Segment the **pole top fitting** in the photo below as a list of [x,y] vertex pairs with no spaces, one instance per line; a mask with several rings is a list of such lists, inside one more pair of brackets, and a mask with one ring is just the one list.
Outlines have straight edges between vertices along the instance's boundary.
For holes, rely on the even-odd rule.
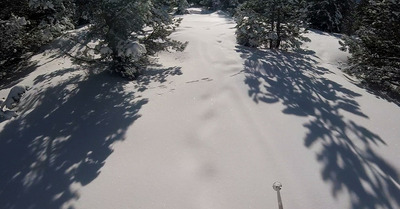
[[277,191],[281,190],[282,186],[283,185],[279,182],[274,182],[272,186],[275,191]]

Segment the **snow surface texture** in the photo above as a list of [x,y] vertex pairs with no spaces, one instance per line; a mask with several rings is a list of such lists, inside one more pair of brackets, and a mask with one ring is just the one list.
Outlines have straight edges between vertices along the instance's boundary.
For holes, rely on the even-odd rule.
[[[21,81],[20,85],[33,86],[22,99],[21,114],[18,118],[0,123],[0,208],[31,209],[53,208],[140,209],[211,209],[278,208],[277,193],[271,186],[277,180],[284,186],[279,190],[284,209],[308,209],[312,208],[335,209],[377,208],[388,209],[400,208],[399,169],[400,132],[398,128],[400,111],[398,106],[369,93],[344,76],[338,68],[338,63],[346,60],[347,54],[338,51],[337,37],[315,31],[307,34],[311,40],[302,52],[291,53],[250,49],[236,45],[234,21],[222,13],[198,14],[184,15],[182,24],[173,35],[174,39],[190,42],[183,53],[159,53],[160,62],[165,67],[151,68],[136,82],[129,82],[102,73],[92,74],[73,65],[69,58],[59,55],[57,50],[51,49],[32,58],[37,62],[37,69]],[[7,89],[2,89],[0,96],[6,95]]]

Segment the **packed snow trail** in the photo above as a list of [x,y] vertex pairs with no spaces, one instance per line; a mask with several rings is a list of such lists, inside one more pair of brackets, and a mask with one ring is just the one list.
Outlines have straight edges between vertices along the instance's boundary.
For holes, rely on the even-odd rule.
[[[353,201],[350,196],[344,195],[333,199],[335,193],[360,192],[372,182],[367,177],[360,188],[349,188],[333,192],[335,185],[351,186],[358,182],[341,183],[342,179],[325,182],[321,179],[321,165],[315,155],[318,149],[312,150],[303,145],[306,135],[304,126],[314,116],[298,117],[282,113],[286,106],[278,102],[272,103],[253,102],[249,89],[256,84],[245,85],[243,81],[262,78],[251,78],[251,69],[245,69],[249,62],[255,62],[259,60],[246,59],[249,55],[241,51],[247,50],[237,46],[234,34],[235,24],[233,20],[219,12],[206,15],[186,15],[180,27],[173,37],[182,41],[190,41],[187,49],[183,53],[160,54],[160,63],[173,67],[181,67],[182,75],[169,78],[163,85],[156,84],[144,93],[150,102],[142,110],[143,117],[127,131],[127,140],[115,146],[116,153],[109,158],[97,181],[82,189],[82,196],[76,205],[80,208],[121,208],[125,207],[140,208],[185,208],[208,209],[227,208],[231,209],[256,208],[277,208],[276,194],[272,187],[272,183],[277,180],[283,182],[282,196],[285,208],[349,208]],[[331,94],[342,93],[344,97],[350,96],[355,97],[357,93],[340,92],[341,88],[329,83],[324,79]],[[347,178],[351,181],[364,181],[356,176],[324,176],[323,178]],[[319,108],[312,106],[312,98],[304,98],[303,109]],[[310,69],[300,78],[311,79],[318,74]],[[384,208],[390,206],[376,202],[366,202],[373,208],[380,206]],[[344,168],[338,175],[356,175]],[[367,187],[364,192],[374,194],[388,191],[369,191]],[[93,201],[104,195],[108,199],[104,201]],[[399,133],[395,133],[391,139],[399,138]],[[393,184],[389,177],[384,184]],[[350,108],[357,105],[348,100]],[[393,201],[394,197],[389,195],[386,199]],[[101,189],[111,187],[118,191]],[[397,156],[392,148],[393,160]],[[329,88],[339,88],[336,93]],[[397,117],[392,117],[392,122],[398,121]],[[337,111],[326,114],[341,114]],[[395,115],[400,116],[398,107]],[[331,105],[327,100],[323,105]],[[292,67],[301,69],[301,65]],[[366,194],[360,198],[370,197]],[[333,39],[336,45],[338,39]],[[331,101],[340,103],[345,101]],[[320,131],[316,128],[311,130]]]
[[[336,67],[348,56],[338,51],[338,39],[332,35],[315,32],[308,34],[312,41],[306,44],[303,53],[289,53],[251,49],[236,45],[234,21],[222,12],[183,15],[183,22],[173,35],[174,39],[190,42],[185,51],[177,53],[160,53],[158,57],[162,67],[149,69],[138,81],[120,84],[114,77],[109,81],[100,75],[95,75],[96,79],[83,80],[73,69],[66,77],[61,73],[54,75],[43,67],[22,82],[40,89],[48,85],[50,90],[42,90],[49,96],[56,94],[59,87],[73,94],[58,106],[51,108],[51,100],[47,99],[47,105],[34,104],[32,111],[22,114],[26,118],[2,123],[0,137],[5,154],[1,156],[18,158],[18,154],[6,153],[7,144],[4,137],[12,137],[9,141],[26,140],[24,136],[36,136],[28,150],[42,141],[55,147],[53,151],[38,152],[43,159],[44,153],[57,153],[69,143],[71,154],[56,155],[49,160],[49,170],[35,172],[50,157],[26,166],[22,159],[16,164],[25,166],[18,175],[11,172],[3,172],[9,181],[4,188],[11,188],[13,182],[22,179],[24,191],[7,191],[0,188],[0,194],[18,194],[20,198],[1,199],[0,206],[19,208],[24,206],[54,208],[74,208],[119,209],[130,208],[211,209],[278,208],[277,193],[271,186],[276,180],[284,184],[280,193],[284,209],[306,209],[313,208],[400,208],[399,164],[400,134],[398,127],[400,107],[376,97],[350,82]],[[27,126],[26,121],[30,118],[54,118],[52,122]],[[34,184],[43,186],[33,191],[44,191],[47,195],[41,199],[30,192]],[[76,85],[56,84],[61,79],[77,79]],[[46,135],[44,130],[52,124],[61,131]],[[75,124],[68,128],[61,128],[66,124]],[[12,135],[19,128],[19,135]],[[82,142],[85,137],[91,140]]]

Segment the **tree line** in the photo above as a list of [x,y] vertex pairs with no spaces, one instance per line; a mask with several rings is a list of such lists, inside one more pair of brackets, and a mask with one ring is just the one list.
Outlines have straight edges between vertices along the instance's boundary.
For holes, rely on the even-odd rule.
[[237,23],[236,30],[237,42],[245,46],[275,49],[288,49],[300,47],[301,43],[307,40],[303,35],[310,28],[342,34],[341,49],[349,51],[351,55],[347,72],[356,76],[367,83],[389,91],[400,91],[400,1],[396,0],[2,0],[0,7],[0,77],[6,73],[11,73],[9,66],[19,62],[22,56],[28,52],[34,52],[41,46],[61,35],[63,31],[75,28],[85,24],[89,24],[88,39],[95,39],[100,40],[92,50],[99,55],[93,60],[105,63],[114,71],[125,77],[134,78],[148,63],[148,56],[154,54],[160,50],[184,50],[185,44],[167,38],[179,24],[180,19],[174,18],[173,14],[184,14],[187,7],[191,5],[200,6],[213,10],[224,10],[233,15]]
[[[89,30],[84,38],[84,42],[97,41],[95,47],[85,46],[85,50],[90,50],[97,56],[89,56],[79,55],[78,60],[107,64],[111,70],[125,77],[132,79],[148,64],[148,56],[154,54],[160,50],[183,50],[186,44],[172,40],[168,37],[178,25],[180,20],[172,17],[173,9],[178,4],[178,0],[3,0],[0,11],[0,42],[1,46],[0,57],[0,74],[10,73],[11,66],[21,61],[21,57],[28,52],[35,52],[43,45],[48,43],[68,30],[84,25],[89,25]],[[87,55],[90,53],[82,53]]]
[[340,49],[350,52],[349,65],[343,70],[357,77],[364,83],[381,91],[391,94],[400,96],[400,0],[394,0],[241,0],[193,0],[194,3],[217,9],[228,9],[235,8],[233,13],[237,24],[236,36],[239,44],[251,47],[261,47],[273,49],[291,49],[300,47],[302,42],[307,41],[303,34],[310,28],[332,33],[340,33],[342,40]]

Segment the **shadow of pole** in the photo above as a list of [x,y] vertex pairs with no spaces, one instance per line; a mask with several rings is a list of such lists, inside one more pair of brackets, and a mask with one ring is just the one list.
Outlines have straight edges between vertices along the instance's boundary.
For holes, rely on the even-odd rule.
[[361,117],[368,118],[368,116],[361,112],[359,105],[356,100],[360,95],[331,80],[326,79],[322,75],[332,73],[327,69],[318,67],[312,57],[314,53],[309,52],[305,54],[274,51],[265,51],[238,46],[237,50],[245,60],[244,66],[245,82],[248,86],[248,95],[254,102],[270,104],[280,102],[285,106],[283,113],[299,117],[306,117],[311,119],[302,126],[308,130],[304,140],[304,145],[310,149],[317,143],[322,145],[322,150],[318,152],[316,157],[322,166],[321,177],[332,185],[332,194],[335,198],[339,193],[348,193],[351,200],[351,209],[373,209],[377,208],[394,209],[400,207],[400,199],[399,176],[396,170],[377,154],[373,150],[373,146],[385,145],[385,141],[377,135],[353,121],[347,119],[340,113],[344,111]]

